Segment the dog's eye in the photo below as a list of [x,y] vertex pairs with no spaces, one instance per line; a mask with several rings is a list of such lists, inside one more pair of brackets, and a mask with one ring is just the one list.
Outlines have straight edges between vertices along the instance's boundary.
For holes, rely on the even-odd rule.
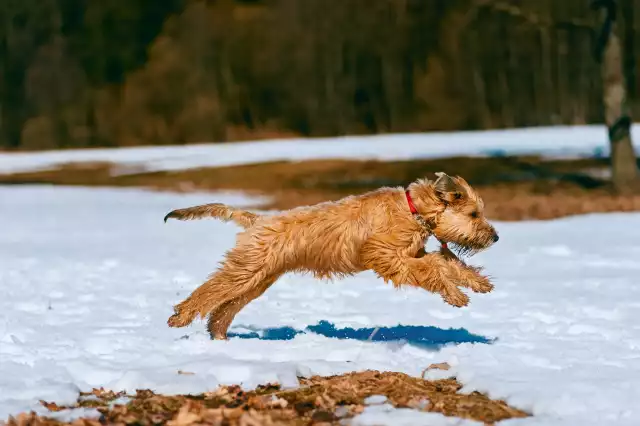
[[477,218],[478,217],[478,213],[477,211],[473,211],[471,214],[472,219],[473,218]]

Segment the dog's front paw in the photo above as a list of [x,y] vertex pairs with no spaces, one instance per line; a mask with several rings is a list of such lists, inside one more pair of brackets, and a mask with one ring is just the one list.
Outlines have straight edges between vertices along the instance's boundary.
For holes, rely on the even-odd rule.
[[447,286],[442,290],[441,295],[444,301],[451,305],[455,307],[463,307],[469,305],[469,297],[456,287],[451,287]]
[[491,292],[494,288],[494,285],[487,281],[487,282],[482,283],[471,288],[473,289],[471,290],[477,293],[487,293]]
[[465,265],[459,270],[457,276],[453,279],[457,284],[471,289],[474,293],[487,293],[493,290],[494,286],[487,276],[481,274],[483,267],[469,266]]
[[494,285],[490,282],[488,277],[483,276],[479,275],[476,280],[472,281],[470,286],[471,290],[477,293],[489,293],[494,289]]

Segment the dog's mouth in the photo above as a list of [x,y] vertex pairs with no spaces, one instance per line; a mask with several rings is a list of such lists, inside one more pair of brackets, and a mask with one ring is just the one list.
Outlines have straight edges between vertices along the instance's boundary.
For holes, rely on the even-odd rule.
[[480,244],[468,241],[463,242],[447,242],[447,245],[453,253],[454,252],[459,258],[469,258],[485,250],[489,247],[488,245]]
[[469,258],[473,256],[483,250],[483,248],[473,247],[475,246],[464,245],[456,243],[447,243],[448,247],[460,258]]
[[460,258],[469,258],[491,247],[497,240],[494,233],[481,233],[474,238],[466,238],[465,236],[457,235],[435,235],[439,242],[444,244],[455,254]]

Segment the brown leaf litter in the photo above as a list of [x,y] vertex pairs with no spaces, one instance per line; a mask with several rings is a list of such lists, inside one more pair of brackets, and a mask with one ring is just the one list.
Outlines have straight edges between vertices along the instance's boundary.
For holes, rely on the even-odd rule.
[[[8,426],[60,426],[65,425],[80,426],[125,425],[148,426],[156,425],[179,426],[203,425],[220,426],[339,425],[344,420],[355,416],[364,410],[366,398],[375,395],[384,395],[387,403],[399,408],[410,408],[484,422],[489,425],[505,419],[525,417],[529,414],[509,406],[503,401],[495,401],[478,392],[463,394],[459,393],[461,386],[454,378],[430,381],[400,373],[369,371],[326,377],[299,378],[301,387],[293,389],[283,389],[277,384],[260,385],[253,391],[245,392],[238,386],[221,386],[217,390],[197,395],[182,395],[174,396],[160,395],[148,390],[138,390],[134,396],[98,389],[85,393],[81,393],[76,404],[72,406],[60,406],[55,403],[42,401],[43,406],[56,413],[75,408],[96,408],[100,414],[100,418],[81,418],[67,423],[45,416],[39,416],[34,413],[23,413],[9,419]],[[436,364],[429,367],[443,369],[446,364]]]

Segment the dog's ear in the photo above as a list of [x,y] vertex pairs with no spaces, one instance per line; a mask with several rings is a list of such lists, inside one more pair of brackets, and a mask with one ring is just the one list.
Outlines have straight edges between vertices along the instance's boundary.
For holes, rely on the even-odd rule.
[[474,191],[467,181],[463,178],[460,176],[456,176],[454,179],[458,186],[461,190],[462,191],[464,196],[471,196],[471,195]]
[[466,194],[466,190],[453,178],[442,172],[435,173],[438,177],[434,184],[435,191],[439,198],[448,203],[452,203],[463,198]]

